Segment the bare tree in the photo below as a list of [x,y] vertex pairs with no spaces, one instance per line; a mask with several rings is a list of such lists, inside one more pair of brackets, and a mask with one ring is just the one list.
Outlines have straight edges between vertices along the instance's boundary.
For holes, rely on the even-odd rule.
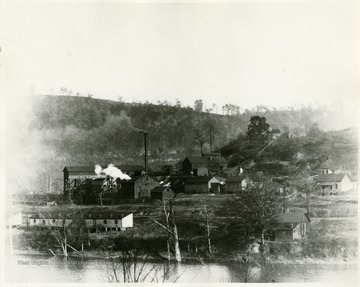
[[[164,205],[164,209],[165,217],[167,222],[167,226],[166,226],[159,222],[155,220],[153,221],[163,228],[168,232],[169,236],[169,238],[171,234],[172,240],[172,248],[175,255],[175,259],[178,263],[182,261],[181,256],[181,254],[179,242],[179,237],[176,223],[174,213],[172,200],[169,200],[169,212],[166,211],[166,207]],[[171,249],[170,240],[168,240],[168,259],[169,257],[169,250]]]
[[211,239],[210,234],[211,236],[211,230],[212,226],[210,222],[209,218],[211,214],[211,212],[207,210],[207,206],[205,204],[204,209],[204,214],[206,225],[206,234],[208,246],[208,250],[209,254],[212,254]]

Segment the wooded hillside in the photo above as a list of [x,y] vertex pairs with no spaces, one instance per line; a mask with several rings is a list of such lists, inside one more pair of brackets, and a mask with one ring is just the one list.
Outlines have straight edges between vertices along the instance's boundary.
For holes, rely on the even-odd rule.
[[[324,130],[342,128],[346,121],[340,121],[337,113],[326,110],[316,110],[309,108],[304,108],[300,110],[272,110],[263,108],[258,111],[247,111],[233,115],[221,115],[208,112],[199,112],[189,107],[173,106],[163,103],[157,105],[146,103],[126,103],[75,96],[37,96],[32,104],[29,119],[24,126],[12,131],[16,136],[10,141],[8,147],[10,151],[15,145],[17,161],[15,173],[28,174],[32,188],[43,188],[45,175],[51,175],[53,182],[57,182],[61,191],[62,169],[65,165],[90,165],[98,163],[143,164],[143,136],[142,131],[148,131],[149,153],[149,170],[160,170],[163,165],[173,165],[187,155],[200,156],[202,151],[207,152],[221,148],[225,156],[231,159],[238,156],[235,152],[230,152],[223,148],[237,141],[246,134],[251,115],[265,116],[271,127],[292,133],[296,136],[306,135],[313,123],[318,123],[319,127]],[[237,160],[232,164],[238,164]]]

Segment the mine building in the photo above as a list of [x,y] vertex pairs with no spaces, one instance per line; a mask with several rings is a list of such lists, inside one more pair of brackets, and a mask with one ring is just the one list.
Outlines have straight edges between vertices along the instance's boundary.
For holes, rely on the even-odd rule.
[[150,198],[151,197],[150,192],[154,187],[159,186],[159,182],[151,176],[145,174],[143,175],[138,176],[134,176],[129,180],[122,180],[120,181],[120,185],[118,187],[118,194],[119,198],[124,199],[136,199],[144,197]]
[[[95,166],[67,166],[63,169],[64,181],[64,196],[65,196],[77,204],[91,204],[98,203],[100,195],[106,197],[113,196],[111,197],[116,197],[120,189],[119,181],[103,174],[99,174],[95,172]],[[135,177],[140,176],[144,173],[144,169],[142,166],[132,165],[117,165],[116,167],[122,171],[122,173]],[[106,166],[101,166],[102,170],[106,168]]]

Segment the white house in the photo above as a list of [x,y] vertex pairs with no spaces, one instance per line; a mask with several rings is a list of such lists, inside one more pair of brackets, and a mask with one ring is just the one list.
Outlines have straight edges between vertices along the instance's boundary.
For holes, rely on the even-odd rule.
[[340,191],[340,192],[344,191],[348,191],[352,189],[353,188],[353,184],[349,178],[348,175],[344,174],[320,174],[316,180],[317,185],[321,187],[321,192],[324,194],[328,192],[331,192],[329,193]]

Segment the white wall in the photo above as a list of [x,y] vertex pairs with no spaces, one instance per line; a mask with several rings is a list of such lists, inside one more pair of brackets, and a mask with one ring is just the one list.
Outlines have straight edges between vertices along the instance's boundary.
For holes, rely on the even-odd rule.
[[126,216],[122,219],[122,227],[125,228],[133,227],[133,213],[130,214]]
[[214,176],[213,178],[209,180],[208,185],[209,190],[211,187],[211,183],[220,183],[219,179],[218,181]]
[[353,185],[347,175],[345,175],[343,179],[339,185],[340,185],[339,188],[340,191],[348,191],[352,189]]

